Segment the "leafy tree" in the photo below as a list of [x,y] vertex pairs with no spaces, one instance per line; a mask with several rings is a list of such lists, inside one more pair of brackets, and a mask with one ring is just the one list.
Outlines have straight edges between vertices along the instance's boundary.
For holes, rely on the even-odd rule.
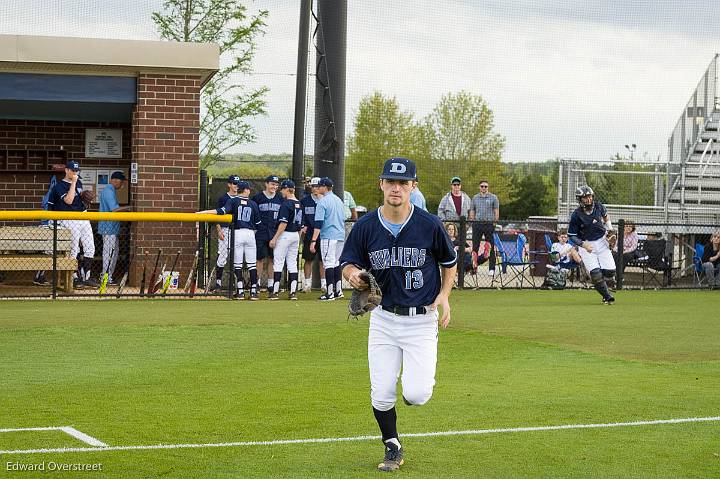
[[550,188],[550,183],[549,178],[541,175],[528,175],[520,178],[514,177],[517,181],[516,186],[516,196],[508,205],[501,210],[503,218],[513,220],[524,220],[531,216],[549,216],[554,215],[557,211],[557,202],[555,198],[550,198],[549,192]]
[[266,113],[264,96],[268,88],[247,89],[237,84],[234,75],[249,73],[256,46],[255,41],[257,35],[262,33],[268,13],[265,9],[254,15],[247,16],[246,8],[236,0],[164,0],[163,12],[154,12],[152,16],[162,39],[183,42],[205,42],[219,44],[221,69],[204,86],[201,99],[202,111],[200,127],[200,167],[205,168],[219,160],[221,155],[232,147],[255,141],[255,131],[247,122],[247,118]]
[[382,203],[382,195],[377,182],[373,180],[379,173],[385,160],[391,157],[398,156],[408,157],[416,161],[429,155],[427,139],[423,128],[414,122],[412,113],[402,111],[395,97],[385,97],[378,91],[360,101],[352,132],[347,141],[345,184],[346,189],[351,192],[358,203],[373,208]]
[[449,184],[451,177],[458,176],[462,178],[465,190],[471,197],[478,192],[477,186],[482,179],[491,183],[491,191],[500,198],[502,215],[503,205],[508,203],[512,197],[513,189],[501,160],[505,141],[503,137],[493,131],[494,125],[494,114],[483,98],[465,91],[454,94],[450,93],[444,96],[424,121],[425,135],[431,140],[429,157],[420,159],[425,162],[418,167],[423,170],[432,172],[428,177],[428,188],[423,190],[429,205],[436,207],[442,196],[450,190]]

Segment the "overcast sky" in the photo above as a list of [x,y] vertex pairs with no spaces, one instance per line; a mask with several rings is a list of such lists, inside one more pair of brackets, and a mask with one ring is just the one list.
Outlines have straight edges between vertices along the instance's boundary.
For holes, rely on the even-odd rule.
[[[645,152],[651,157],[666,157],[667,139],[692,92],[719,46],[720,28],[706,2],[655,0],[598,1],[546,0],[536,2],[520,0],[352,0],[348,2],[347,101],[346,132],[352,131],[352,122],[360,98],[377,91],[397,97],[403,109],[423,118],[443,94],[465,89],[486,99],[496,116],[496,131],[506,138],[505,159],[513,161],[540,160],[563,156],[603,159],[623,150],[626,143],[637,143],[636,157]],[[158,0],[1,0],[0,33],[144,39],[157,39],[149,14],[163,4]],[[254,153],[286,153],[292,152],[293,120],[299,0],[257,0],[246,2],[250,10],[268,9],[270,13],[266,35],[260,38],[254,76],[244,80],[250,85],[269,85],[268,115],[253,122],[259,131],[257,144],[243,146],[240,151]],[[312,141],[312,117],[310,113],[307,138]]]

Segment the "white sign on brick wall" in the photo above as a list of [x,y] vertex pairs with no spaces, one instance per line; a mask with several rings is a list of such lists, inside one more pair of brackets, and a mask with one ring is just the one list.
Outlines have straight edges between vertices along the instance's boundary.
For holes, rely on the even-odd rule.
[[91,158],[122,158],[122,129],[86,129],[85,142],[85,156]]

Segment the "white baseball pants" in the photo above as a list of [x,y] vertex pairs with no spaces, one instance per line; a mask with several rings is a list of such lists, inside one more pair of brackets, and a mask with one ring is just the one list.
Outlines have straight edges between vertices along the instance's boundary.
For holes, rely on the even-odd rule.
[[72,258],[76,258],[80,249],[80,244],[82,244],[83,250],[83,256],[87,258],[93,258],[95,253],[95,248],[92,228],[90,222],[86,220],[60,220],[59,225],[65,228],[70,229],[71,233],[71,248],[70,255]]
[[[234,268],[242,268],[243,261],[247,263],[248,268],[255,268],[256,266],[257,250],[255,236],[255,231],[248,229],[235,229],[234,246]],[[226,234],[226,242],[229,242],[229,230]],[[218,266],[220,259],[218,256]]]
[[581,246],[578,249],[584,265],[588,273],[594,269],[615,270],[616,266],[614,258],[605,237],[596,240],[587,242],[592,246],[593,251],[589,252]]
[[406,401],[415,405],[421,405],[427,402],[432,396],[435,379],[437,357],[438,315],[437,310],[422,315],[410,316],[401,316],[385,311],[378,307],[371,311],[368,341],[368,354],[371,388],[371,402],[373,407],[381,411],[386,411],[394,407],[396,401],[397,381],[402,369],[402,394]]
[[288,273],[298,273],[298,268],[299,232],[288,232],[284,231],[280,236],[277,241],[274,251],[273,258],[273,268],[275,272],[282,272],[284,264],[287,264]]
[[[228,227],[222,227],[221,229],[223,233],[223,239],[218,238],[218,255],[216,264],[218,267],[222,267],[226,266],[228,253],[230,232]],[[237,234],[236,239],[237,241]]]
[[321,239],[321,253],[323,266],[325,269],[332,268],[339,266],[339,261],[344,245],[344,240],[339,240]]

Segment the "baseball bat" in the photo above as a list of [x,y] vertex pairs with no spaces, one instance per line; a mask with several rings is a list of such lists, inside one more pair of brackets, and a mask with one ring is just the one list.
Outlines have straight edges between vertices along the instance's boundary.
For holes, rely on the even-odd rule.
[[148,293],[152,295],[154,295],[158,290],[162,283],[162,274],[163,272],[164,274],[167,263],[168,262],[164,262],[153,284],[149,285],[149,289]]
[[128,267],[128,271],[125,272],[119,284],[118,289],[116,294],[116,298],[120,298],[121,295],[128,278],[129,270],[129,265]]
[[140,286],[140,290],[139,292],[140,296],[144,296],[145,290],[146,275],[147,257],[147,252],[144,253],[145,258],[143,262],[143,267],[141,281]]
[[[101,296],[105,294],[106,292],[107,285],[109,278],[109,273],[107,270],[103,275],[99,289],[98,294]],[[114,255],[114,248],[115,250],[114,244],[111,250],[110,261],[111,262]]]
[[204,292],[206,294],[208,294],[211,286],[211,284],[215,282],[214,276],[215,276],[217,266],[214,266],[210,273],[206,282],[206,284]]
[[179,257],[182,251],[178,251],[173,262],[170,270],[168,273],[167,277],[164,282],[162,290],[162,295],[165,296],[169,288],[170,284],[172,280],[172,275],[174,271]]
[[162,249],[158,249],[158,250],[154,267],[150,276],[148,283],[148,294],[152,294],[152,290],[153,286],[155,283],[158,272],[158,268]]
[[190,287],[192,282],[194,278],[194,273],[196,269],[198,261],[198,252],[196,249],[194,259],[192,265],[185,283],[184,290],[186,293],[189,292]]

